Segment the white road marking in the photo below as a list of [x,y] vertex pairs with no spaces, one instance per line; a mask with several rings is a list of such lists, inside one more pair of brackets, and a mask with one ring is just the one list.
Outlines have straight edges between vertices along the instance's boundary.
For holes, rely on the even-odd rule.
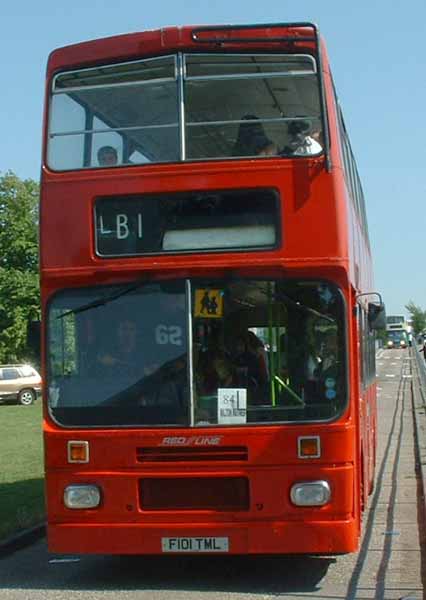
[[79,558],[59,558],[57,559],[51,559],[49,560],[49,564],[58,563],[65,563],[80,562],[81,559]]

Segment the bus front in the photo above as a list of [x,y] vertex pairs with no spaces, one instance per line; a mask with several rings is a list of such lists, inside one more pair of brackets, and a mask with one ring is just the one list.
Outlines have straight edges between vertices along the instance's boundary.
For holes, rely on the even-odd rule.
[[[357,483],[354,413],[348,401],[348,275],[339,257],[344,255],[331,176],[327,170],[328,134],[319,45],[313,25],[219,32],[229,43],[218,44],[218,34],[186,28],[136,34],[64,48],[52,54],[48,68],[45,142],[41,207],[41,278],[45,331],[43,349],[45,392],[44,418],[49,549],[65,553],[233,553],[347,552],[356,549],[359,526],[354,490]],[[323,233],[317,239],[312,233],[319,224]]]

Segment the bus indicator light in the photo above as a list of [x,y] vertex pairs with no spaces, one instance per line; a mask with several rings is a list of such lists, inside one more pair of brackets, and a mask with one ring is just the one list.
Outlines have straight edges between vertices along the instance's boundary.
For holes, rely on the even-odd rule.
[[88,441],[68,441],[68,453],[68,463],[89,463],[89,445]]
[[320,440],[319,436],[314,436],[310,437],[298,437],[298,458],[320,458],[321,455]]

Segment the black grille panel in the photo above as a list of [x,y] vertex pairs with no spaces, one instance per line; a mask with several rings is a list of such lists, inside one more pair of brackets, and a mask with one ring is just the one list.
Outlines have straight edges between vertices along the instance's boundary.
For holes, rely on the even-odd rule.
[[249,482],[245,477],[211,477],[171,478],[145,478],[140,480],[139,485],[140,506],[144,510],[177,510],[181,511],[198,510],[231,511],[247,511],[250,505]]

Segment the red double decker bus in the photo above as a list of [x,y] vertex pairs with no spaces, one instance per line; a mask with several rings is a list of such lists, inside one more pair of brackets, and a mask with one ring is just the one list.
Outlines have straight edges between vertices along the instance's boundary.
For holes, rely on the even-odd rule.
[[49,549],[58,553],[341,553],[357,550],[362,512],[373,485],[376,437],[376,399],[373,332],[383,313],[381,302],[373,304],[371,259],[362,189],[334,87],[324,44],[313,23],[168,28],[83,43],[54,51],[48,60],[41,198],[41,273],[43,316],[44,425]]

